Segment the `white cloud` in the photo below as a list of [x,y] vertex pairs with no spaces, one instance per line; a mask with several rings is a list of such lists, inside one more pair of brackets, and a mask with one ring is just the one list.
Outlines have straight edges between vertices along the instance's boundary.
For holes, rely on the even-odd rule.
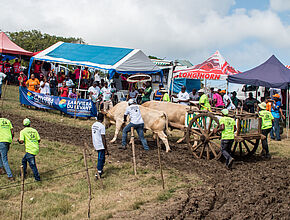
[[286,11],[290,10],[290,1],[288,0],[270,0],[270,8],[276,11]]
[[[70,0],[51,0],[43,1],[31,0],[27,1],[17,0],[1,0],[1,29],[7,31],[38,29],[44,32],[57,35],[81,37],[87,42],[91,44],[116,46],[134,48],[140,48],[147,54],[174,59],[185,58],[195,63],[202,61],[218,49],[220,50],[231,47],[233,51],[237,51],[238,45],[253,39],[259,42],[261,46],[256,49],[262,51],[270,47],[285,49],[290,48],[290,26],[284,25],[274,10],[261,11],[257,10],[236,9],[233,13],[228,12],[234,4],[234,0],[185,0],[181,1],[175,0]],[[257,53],[248,54],[246,55],[256,61],[262,57],[255,57]]]

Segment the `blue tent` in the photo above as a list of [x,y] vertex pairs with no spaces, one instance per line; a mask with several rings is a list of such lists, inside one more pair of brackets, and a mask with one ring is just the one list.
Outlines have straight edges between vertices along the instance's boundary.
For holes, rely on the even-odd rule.
[[227,81],[231,83],[244,84],[258,86],[262,86],[270,88],[272,88],[287,89],[289,84],[290,84],[290,69],[286,68],[273,54],[267,61],[260,65],[250,70],[234,75],[229,76]]
[[163,72],[139,49],[134,49],[113,47],[99,46],[59,42],[42,51],[36,55],[32,57],[30,61],[29,72],[30,73],[31,66],[34,60],[38,60],[42,61],[82,66],[91,67],[99,69],[108,70],[111,79],[116,72],[129,74],[142,73],[150,74],[154,73]]
[[[172,80],[173,84],[173,92],[175,93],[179,93],[181,91],[181,87],[184,86],[186,87],[186,90],[189,94],[194,88],[198,90],[200,89],[200,80],[198,79],[189,79],[183,78],[179,78],[177,79]],[[171,83],[170,90],[172,90],[172,85]]]

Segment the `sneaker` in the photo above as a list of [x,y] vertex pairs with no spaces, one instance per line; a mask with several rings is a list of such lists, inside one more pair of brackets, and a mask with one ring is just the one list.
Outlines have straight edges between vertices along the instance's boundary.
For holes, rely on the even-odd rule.
[[13,177],[8,177],[9,182],[10,181],[14,181],[16,179]]
[[[99,178],[97,172],[95,175],[96,180],[100,179]],[[100,178],[102,178],[102,174],[99,174]]]
[[127,148],[128,147],[122,145],[118,147],[120,148],[118,149],[126,150]]
[[228,169],[231,169],[233,164],[234,158],[230,158],[228,163],[227,166]]

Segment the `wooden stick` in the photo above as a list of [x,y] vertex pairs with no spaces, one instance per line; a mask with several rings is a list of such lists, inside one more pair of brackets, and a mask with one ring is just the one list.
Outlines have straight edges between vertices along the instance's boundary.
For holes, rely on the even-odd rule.
[[86,151],[85,147],[83,150],[84,162],[84,163],[86,170],[87,179],[88,185],[88,192],[89,196],[88,205],[88,212],[87,214],[89,219],[90,217],[90,204],[92,199],[91,196],[91,186],[89,174],[87,162]]
[[96,161],[97,161],[96,157],[94,157],[92,153],[89,152],[91,152],[89,148],[87,143],[85,143],[85,146],[87,150],[89,153],[89,157],[91,161],[92,162],[99,180],[101,185],[101,188],[104,189],[104,185],[103,185],[101,177],[98,171]]
[[3,111],[4,99],[4,95],[6,95],[6,90],[8,81],[7,79],[3,90],[1,100],[2,98],[2,104],[1,108]]
[[23,208],[24,192],[24,183],[25,179],[24,176],[23,165],[21,165],[21,196],[20,205],[20,209],[19,220],[22,220],[23,212]]
[[137,169],[136,162],[135,151],[134,136],[134,129],[132,126],[131,131],[131,139],[132,149],[133,159],[133,163],[134,175],[137,176]]
[[162,181],[162,187],[164,191],[165,187],[165,184],[164,179],[162,166],[161,162],[161,158],[160,147],[161,149],[160,145],[159,138],[157,135],[157,142],[158,156],[160,171],[160,173]]

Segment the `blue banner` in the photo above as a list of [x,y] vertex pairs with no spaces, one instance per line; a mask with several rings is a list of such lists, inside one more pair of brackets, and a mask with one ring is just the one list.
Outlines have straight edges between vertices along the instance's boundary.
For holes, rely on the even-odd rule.
[[69,98],[65,97],[61,97],[46,95],[30,91],[25,87],[19,87],[20,103],[26,105],[37,107],[37,108],[48,109],[58,110],[65,113],[66,114],[73,116],[76,114],[77,117],[95,117],[97,114],[97,109],[95,105],[91,100],[87,99],[78,99],[76,102],[76,99]]

